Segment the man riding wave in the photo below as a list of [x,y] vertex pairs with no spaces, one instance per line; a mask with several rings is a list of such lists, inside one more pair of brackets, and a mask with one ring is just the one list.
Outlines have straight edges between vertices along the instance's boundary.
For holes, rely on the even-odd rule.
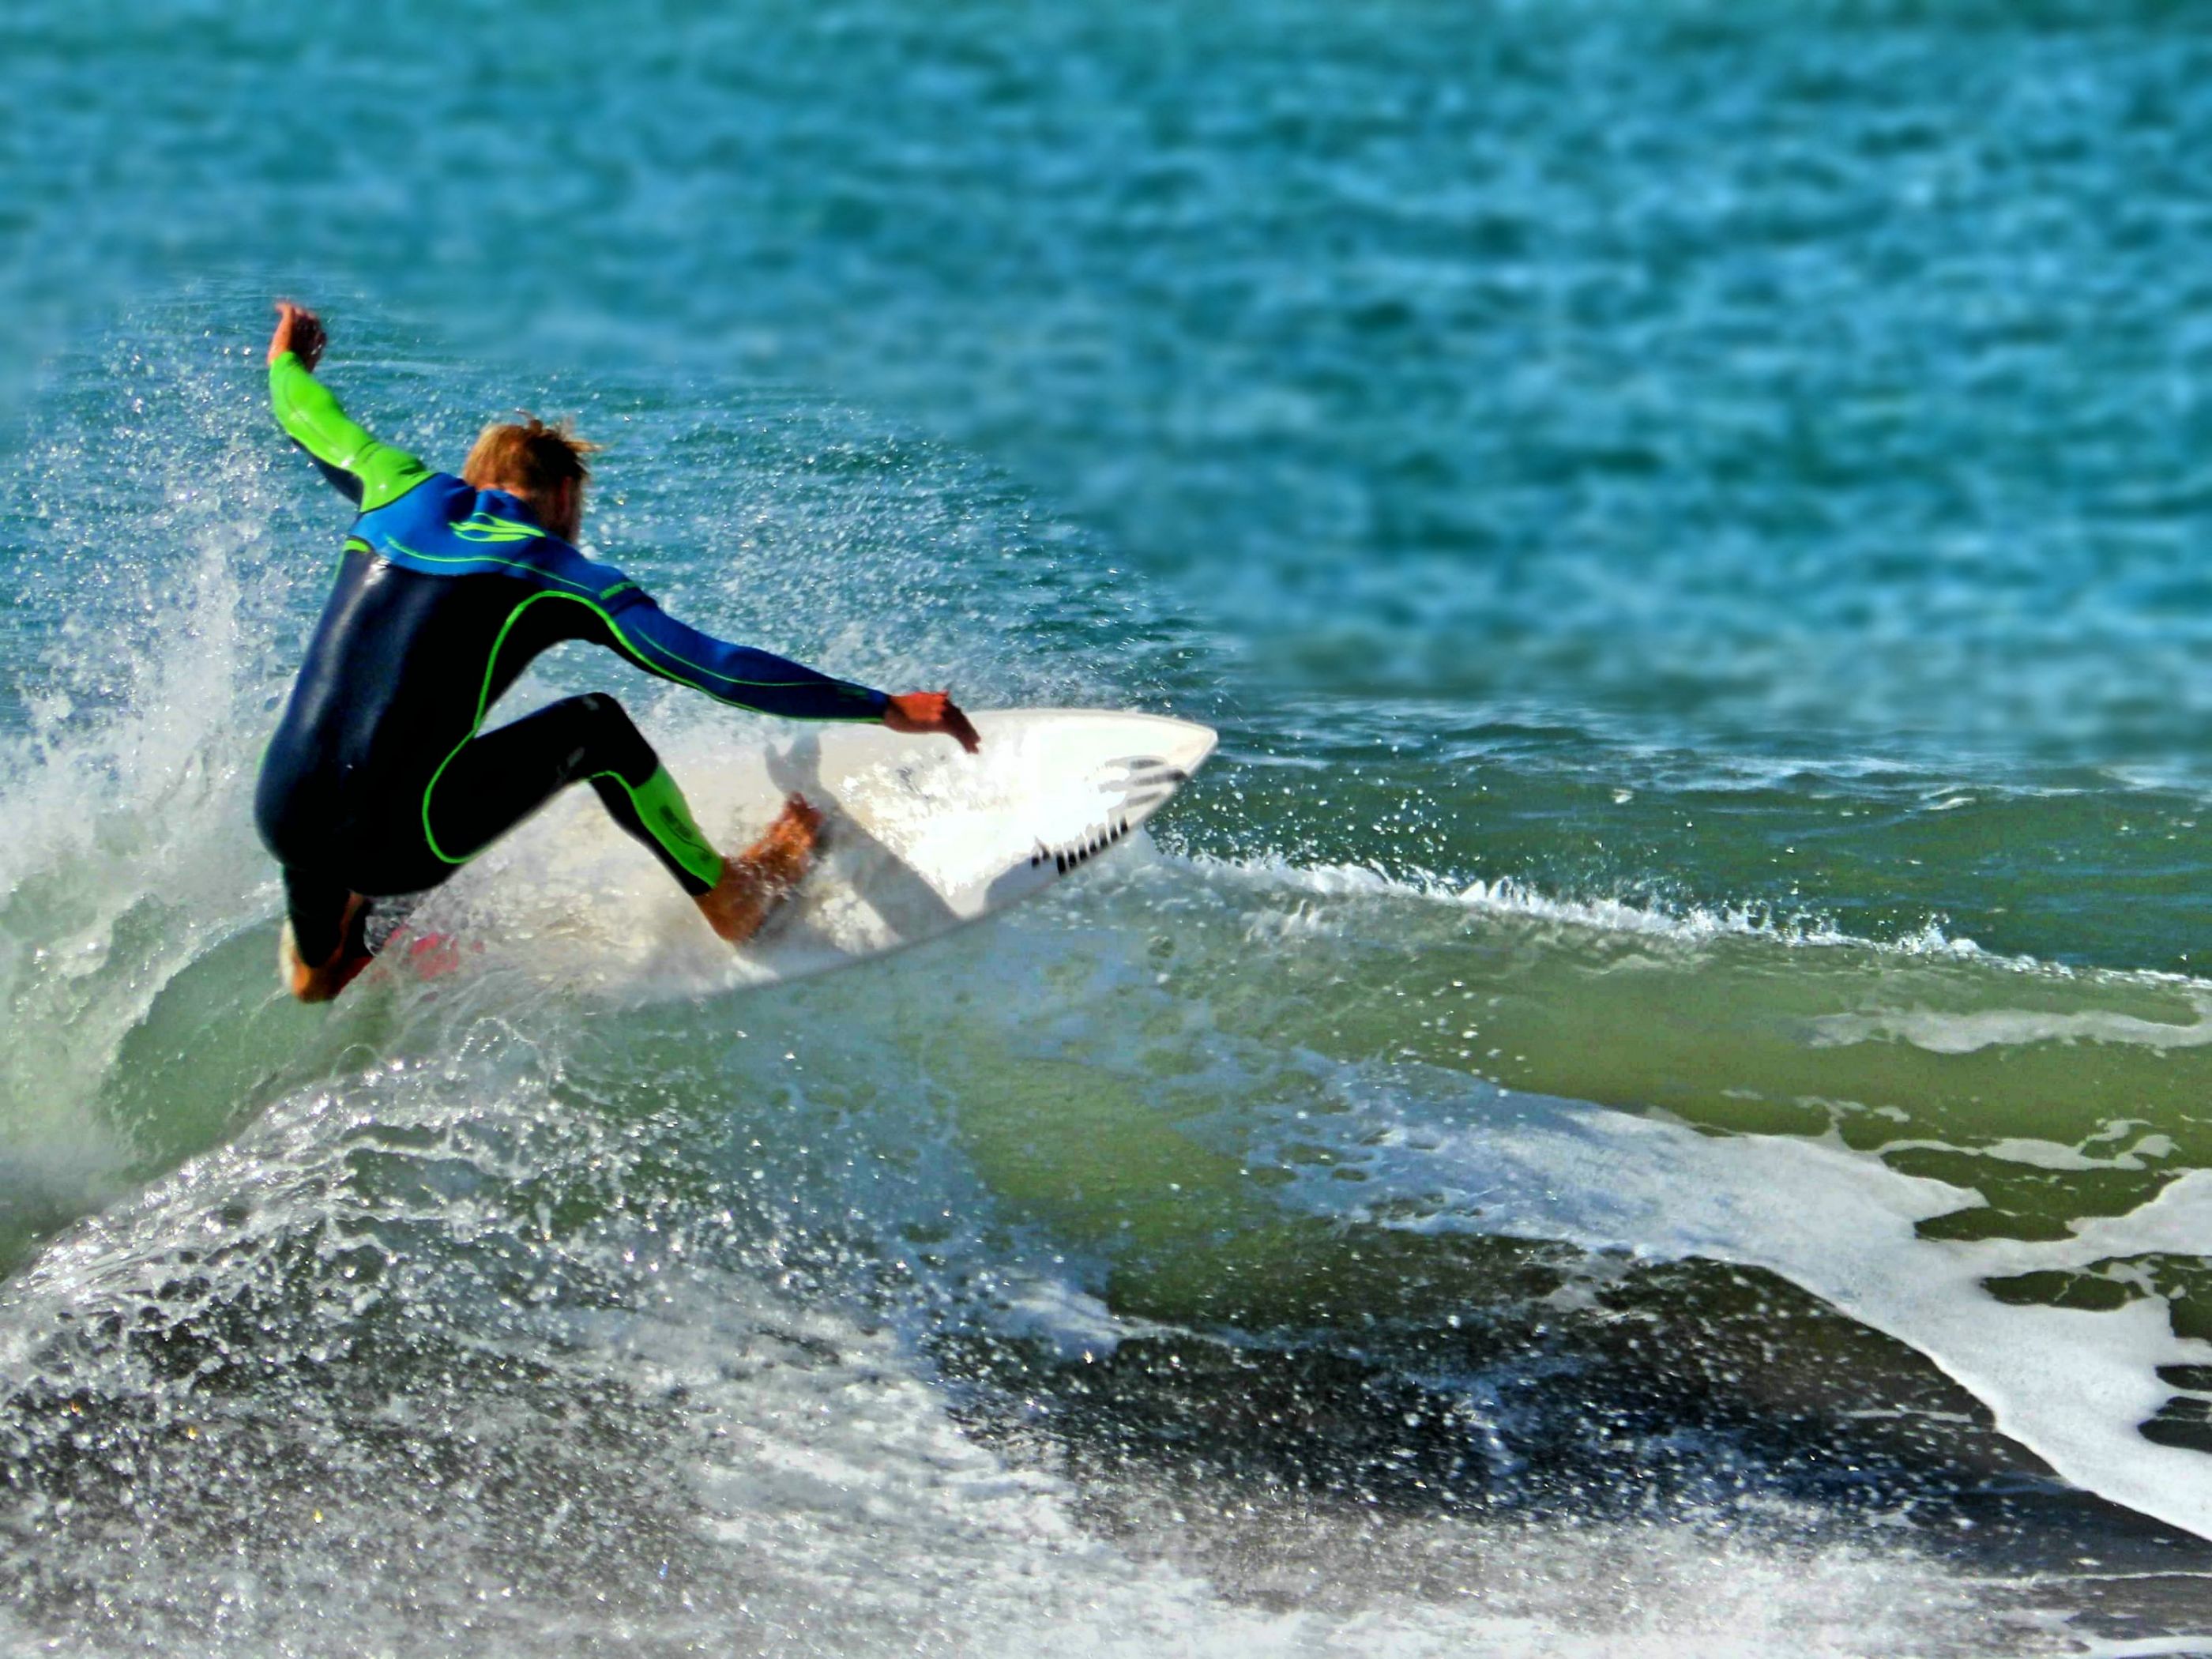
[[564,699],[486,732],[489,711],[534,657],[562,641],[586,640],[721,702],[788,718],[878,722],[902,732],[943,732],[975,751],[975,730],[945,692],[888,694],[701,633],[667,616],[634,580],[576,550],[591,447],[535,419],[484,428],[459,476],[437,472],[353,423],[313,373],[327,338],[315,313],[285,301],[268,350],[272,408],[284,430],[361,509],[347,538],[337,580],[262,766],[255,804],[258,832],[283,866],[289,915],[280,965],[289,990],[304,1002],[331,1000],[369,962],[368,901],[432,889],[570,783],[589,781],[611,817],[662,862],[720,936],[735,945],[751,936],[807,870],[819,832],[820,813],[798,794],[750,848],[726,858],[698,829],[679,788],[618,702],[598,692]]

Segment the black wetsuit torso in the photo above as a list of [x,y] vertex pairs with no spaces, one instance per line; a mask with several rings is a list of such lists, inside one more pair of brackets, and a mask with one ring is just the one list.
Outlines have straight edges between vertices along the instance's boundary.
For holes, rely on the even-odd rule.
[[444,576],[421,574],[349,545],[280,724],[267,750],[256,796],[257,821],[265,842],[286,865],[325,866],[346,874],[352,890],[372,896],[411,892],[435,885],[498,832],[472,831],[466,822],[492,806],[456,772],[483,716],[539,653],[568,640],[623,649],[602,611],[580,604],[517,606],[516,582],[506,575]]

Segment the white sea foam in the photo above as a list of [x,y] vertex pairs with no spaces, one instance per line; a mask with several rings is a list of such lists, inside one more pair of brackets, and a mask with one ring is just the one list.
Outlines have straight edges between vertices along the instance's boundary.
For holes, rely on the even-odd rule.
[[1044,1273],[1016,1271],[1000,1276],[998,1323],[1012,1334],[1042,1340],[1061,1358],[1089,1360],[1110,1356],[1124,1341],[1164,1332],[1166,1328],[1151,1322],[1115,1315],[1101,1298],[1064,1278]]
[[1887,941],[1852,935],[1815,916],[1780,914],[1765,906],[1668,908],[1640,900],[1552,895],[1519,879],[1479,880],[1462,884],[1418,874],[1398,878],[1370,866],[1301,863],[1279,857],[1226,860],[1200,855],[1183,861],[1211,879],[1243,887],[1288,891],[1329,900],[1405,900],[1452,907],[1502,917],[1527,919],[1597,932],[1659,938],[1694,945],[1731,937],[1764,939],[1790,945],[1853,947],[1919,957],[1952,957],[2041,969],[2033,959],[1994,957],[1970,939],[1951,937],[1936,921]]
[[[113,575],[111,601],[137,592],[131,618],[110,633],[96,617],[67,618],[56,636],[29,727],[0,753],[8,834],[0,840],[0,897],[8,921],[0,940],[0,1198],[63,1214],[107,1195],[131,1152],[91,1108],[123,1039],[173,977],[240,924],[240,894],[273,899],[276,884],[247,823],[246,797],[260,734],[238,711],[269,668],[242,592],[244,574],[266,532],[223,503],[254,500],[260,469],[253,457],[228,447],[195,475],[222,488],[194,490],[183,479],[188,463],[164,445],[144,461],[149,477],[172,478],[163,502],[135,524],[85,516],[65,486],[75,456],[35,456],[22,489],[40,503],[40,529],[56,539],[52,557],[139,538],[172,549],[159,566],[125,565]],[[80,708],[67,688],[82,679],[106,688],[107,705]],[[158,631],[133,637],[149,614],[164,619]],[[178,396],[179,405],[196,403],[196,385]],[[180,420],[206,410],[172,410]]]
[[1811,1022],[1815,1047],[1841,1047],[1876,1041],[1899,1041],[1936,1054],[1962,1054],[1995,1047],[2011,1047],[2045,1042],[2113,1043],[2169,1050],[2212,1045],[2212,998],[2191,998],[2197,1018],[2186,1025],[2102,1010],[2075,1011],[1993,1010],[1954,1012],[1923,1008],[1846,1012],[1820,1017]]
[[[2076,1147],[2032,1138],[2005,1138],[1974,1150],[1982,1157],[2052,1170],[2076,1172],[2100,1169],[2141,1170],[2149,1166],[2146,1160],[2161,1160],[2172,1156],[2177,1149],[2171,1136],[2155,1133],[2145,1135],[2126,1148],[2106,1158],[2090,1157]],[[1899,1144],[1893,1143],[1881,1149],[1886,1152],[1897,1151]]]
[[[1348,1082],[1359,1107],[1338,1122],[1300,1121],[1301,1136],[1328,1136],[1338,1160],[1328,1171],[1301,1170],[1292,1191],[1319,1212],[1342,1212],[1346,1188],[1334,1170],[1346,1165],[1361,1172],[1360,1207],[1390,1225],[1521,1234],[1662,1258],[1697,1256],[1770,1268],[1850,1316],[1915,1346],[1990,1407],[1999,1426],[2079,1486],[2212,1539],[2212,1484],[2203,1454],[2152,1443],[2136,1431],[2171,1394],[2154,1374],[2158,1365],[2212,1364],[2212,1344],[2176,1337],[2164,1299],[2147,1294],[2112,1312],[1997,1303],[1980,1287],[1984,1278],[2087,1267],[2107,1258],[2164,1251],[2199,1255],[2212,1235],[2212,1170],[2190,1170],[2130,1214],[2088,1221],[2065,1240],[1958,1242],[1918,1237],[1916,1222],[1981,1202],[1974,1193],[1899,1172],[1832,1139],[1708,1136],[1669,1121],[1480,1086],[1453,1128],[1406,1099]],[[1419,1206],[1419,1220],[1384,1206],[1394,1199]]]
[[1815,1047],[1897,1040],[1942,1054],[2047,1042],[2094,1042],[2177,1050],[2212,1044],[2212,981],[2165,970],[2084,967],[1985,950],[1971,939],[1953,936],[1936,920],[1887,939],[1851,934],[1814,916],[1782,916],[1764,907],[1680,907],[1608,897],[1553,896],[1511,878],[1458,885],[1425,877],[1399,878],[1364,865],[1304,865],[1278,858],[1231,860],[1152,854],[1152,864],[1189,872],[1226,890],[1291,899],[1247,918],[1247,930],[1255,934],[1358,937],[1374,923],[1374,907],[1403,903],[1602,936],[1654,940],[1692,950],[1731,941],[1866,957],[1875,963],[1899,960],[1960,964],[1995,975],[2018,975],[2094,991],[2102,987],[2176,997],[2199,1017],[2185,1024],[2112,1011],[1862,1009],[1812,1017],[1805,1026]]

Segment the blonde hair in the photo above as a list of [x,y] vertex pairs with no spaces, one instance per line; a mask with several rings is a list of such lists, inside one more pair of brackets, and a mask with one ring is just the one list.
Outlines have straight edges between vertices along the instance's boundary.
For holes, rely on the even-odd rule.
[[491,423],[483,429],[466,459],[462,475],[465,481],[477,488],[504,488],[526,499],[549,495],[563,482],[573,481],[580,487],[590,478],[586,457],[602,447],[573,436],[564,422],[550,425],[525,410],[521,423]]

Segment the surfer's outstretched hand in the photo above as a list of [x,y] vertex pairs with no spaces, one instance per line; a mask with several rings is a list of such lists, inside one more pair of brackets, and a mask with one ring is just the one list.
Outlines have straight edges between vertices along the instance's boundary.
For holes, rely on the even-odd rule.
[[279,318],[268,350],[268,361],[272,364],[288,350],[295,354],[307,370],[313,371],[326,344],[327,334],[319,317],[312,311],[286,300],[276,302]]
[[979,751],[981,739],[968,717],[952,701],[948,692],[915,692],[890,696],[882,722],[895,731],[911,733],[941,732],[956,739],[969,754]]

